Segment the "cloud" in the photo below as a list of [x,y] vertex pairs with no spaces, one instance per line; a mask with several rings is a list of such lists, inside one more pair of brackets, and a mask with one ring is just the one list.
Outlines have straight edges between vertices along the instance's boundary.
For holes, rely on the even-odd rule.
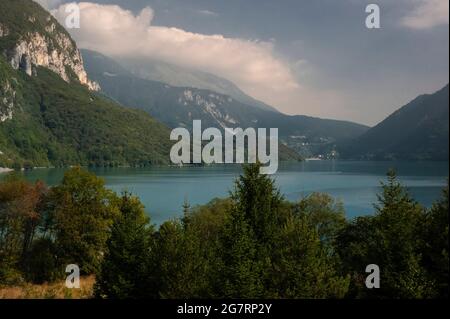
[[62,0],[32,0],[38,3],[43,7],[48,10],[54,9],[55,8],[59,5],[61,4]]
[[[98,51],[111,56],[158,59],[163,61],[212,73],[226,78],[234,82],[248,93],[258,98],[287,93],[298,88],[299,86],[289,64],[276,56],[273,42],[267,42],[234,38],[228,38],[221,35],[208,35],[189,32],[175,27],[152,26],[154,12],[149,6],[136,15],[115,5],[105,5],[83,2],[79,3],[81,15],[81,28],[69,30],[80,47]],[[60,22],[64,22],[66,16],[65,9],[66,3],[52,12]]]
[[208,10],[198,10],[198,13],[205,16],[216,17],[218,16],[218,13]]
[[406,27],[413,29],[429,29],[440,25],[444,25],[449,23],[449,0],[414,0],[415,6],[413,10],[406,16],[401,19],[401,24]]

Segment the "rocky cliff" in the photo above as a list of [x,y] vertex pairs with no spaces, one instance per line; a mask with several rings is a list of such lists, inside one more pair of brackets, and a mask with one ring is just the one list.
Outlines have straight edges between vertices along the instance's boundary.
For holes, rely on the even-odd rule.
[[[36,73],[36,66],[46,67],[56,73],[67,82],[71,82],[72,75],[82,84],[87,86],[90,90],[99,90],[98,84],[89,80],[83,65],[83,61],[79,50],[75,47],[73,42],[67,34],[59,32],[55,27],[55,24],[51,22],[51,18],[49,17],[49,24],[46,28],[47,34],[42,34],[39,32],[27,33],[20,37],[18,42],[12,48],[4,50],[3,54],[14,69],[21,69],[30,76]],[[2,27],[0,33],[2,37],[8,37],[8,28]],[[48,34],[52,35],[50,38]]]
[[19,168],[81,165],[90,166],[142,166],[154,164],[168,164],[171,144],[169,129],[141,111],[127,109],[92,91],[99,88],[94,82],[89,81],[83,66],[83,61],[75,43],[64,28],[51,15],[33,0],[0,0],[0,167]]
[[[96,82],[89,80],[83,64],[82,56],[67,31],[57,23],[56,19],[37,4],[29,0],[0,0],[0,54],[13,69],[22,71],[31,77],[36,76],[38,72],[38,67],[44,67],[56,73],[67,83],[79,83],[96,92],[101,88]],[[11,82],[0,78],[0,123],[13,117],[16,93]],[[12,16],[12,9],[22,12],[20,16],[16,15]]]

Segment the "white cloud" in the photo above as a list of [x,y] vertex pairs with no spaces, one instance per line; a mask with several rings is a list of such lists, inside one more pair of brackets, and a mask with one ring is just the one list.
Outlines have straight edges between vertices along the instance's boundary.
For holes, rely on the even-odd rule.
[[[178,28],[155,26],[151,24],[154,14],[152,8],[145,8],[136,16],[131,12],[114,5],[102,5],[91,3],[83,2],[79,4],[81,12],[81,29],[69,29],[80,47],[95,50],[111,56],[142,57],[153,58],[187,67],[203,70],[226,78],[234,82],[251,95],[263,99],[268,96],[288,94],[299,87],[295,77],[289,65],[281,59],[277,58],[273,43],[260,41],[235,38],[228,38],[221,35],[207,35],[189,32]],[[66,16],[64,4],[52,12],[60,22],[64,22]]]
[[444,25],[449,23],[449,0],[414,0],[415,4],[414,8],[411,13],[406,16],[402,18],[401,23],[403,26],[414,29],[427,29],[432,28],[439,25]]
[[206,16],[217,17],[218,15],[218,13],[208,10],[198,10],[198,14],[199,13],[202,15]]
[[62,0],[32,0],[38,3],[43,7],[48,10],[55,8],[59,5],[61,4]]

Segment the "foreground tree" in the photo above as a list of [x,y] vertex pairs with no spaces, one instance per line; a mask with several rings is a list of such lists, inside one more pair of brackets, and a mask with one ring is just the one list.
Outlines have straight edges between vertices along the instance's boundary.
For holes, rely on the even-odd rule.
[[52,215],[49,219],[52,220],[52,237],[54,237],[59,261],[61,265],[76,264],[80,267],[81,272],[85,274],[96,273],[99,269],[102,256],[105,251],[105,245],[110,233],[109,231],[114,219],[117,215],[117,196],[111,191],[106,189],[103,180],[78,167],[71,169],[65,173],[62,184],[52,189],[48,205]]
[[335,211],[331,201],[317,201],[322,196],[316,195],[303,201],[298,205],[291,205],[284,202],[272,179],[268,176],[259,174],[259,164],[245,167],[243,175],[237,180],[235,190],[231,196],[233,204],[231,216],[226,223],[222,240],[222,267],[220,272],[223,276],[224,297],[255,298],[261,297],[282,298],[310,298],[343,297],[348,289],[348,279],[339,275],[335,270],[336,260],[327,247],[335,238],[334,232],[342,221],[341,210]]
[[435,297],[444,298],[448,298],[449,294],[449,190],[448,185],[443,191],[442,198],[434,204],[427,214],[426,217],[424,233],[423,264],[435,286]]
[[[378,198],[379,204],[375,205],[376,211],[376,216],[358,218],[343,231],[338,240],[339,251],[344,263],[344,269],[353,274],[352,291],[351,295],[357,297],[408,298],[422,298],[432,296],[432,284],[426,275],[426,271],[422,266],[422,258],[421,249],[422,245],[421,230],[425,219],[424,210],[419,204],[412,200],[408,193],[397,180],[395,173],[391,170],[388,174],[388,183],[382,183],[382,191]],[[365,267],[370,264],[375,264],[379,266],[381,275],[381,288],[368,290],[365,286]]]
[[315,229],[322,243],[328,248],[330,253],[334,253],[334,246],[338,235],[347,223],[343,203],[324,193],[313,193],[301,199],[293,208],[295,214],[302,218],[314,229]]
[[345,296],[348,290],[349,282],[348,276],[341,276],[338,271],[338,259],[330,253],[328,246],[321,240],[316,228],[311,226],[310,221],[304,216],[293,216],[286,223],[282,229],[279,244],[273,254],[275,262],[272,277],[272,293],[269,297],[278,298],[286,298],[290,299],[299,298],[341,298]]
[[19,175],[13,174],[8,176],[0,184],[0,283],[12,283],[22,281],[23,277],[20,272],[28,269],[27,264],[30,251],[33,241],[36,235],[38,226],[41,222],[42,218],[40,207],[43,198],[48,190],[45,184],[39,181],[34,184],[26,182]]
[[263,262],[261,260],[263,256],[258,255],[258,243],[253,230],[244,217],[241,211],[237,210],[233,210],[230,220],[226,224],[221,241],[221,262],[218,276],[220,279],[222,290],[220,296],[227,298],[260,298],[264,296]]
[[97,276],[95,287],[95,296],[102,298],[138,298],[149,297],[152,293],[147,276],[148,269],[147,268],[150,249],[150,242],[153,231],[153,227],[149,225],[150,220],[146,215],[143,206],[137,198],[125,193],[119,201],[118,206],[120,213],[113,224],[110,237],[107,242],[107,246],[106,253],[102,262],[100,271]]

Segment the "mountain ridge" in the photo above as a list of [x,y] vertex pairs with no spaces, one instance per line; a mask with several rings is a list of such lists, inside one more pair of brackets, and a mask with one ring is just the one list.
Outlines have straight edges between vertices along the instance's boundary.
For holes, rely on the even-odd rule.
[[[1,12],[0,19],[1,32],[0,45],[0,166],[19,168],[80,165],[111,166],[127,165],[134,166],[143,166],[153,164],[168,164],[170,149],[172,143],[169,139],[170,129],[142,111],[125,108],[100,95],[90,85],[78,50],[75,43],[64,29],[41,6],[30,0],[1,0],[0,5]],[[27,35],[40,34],[40,40],[35,42],[36,38]],[[49,30],[45,30],[47,26],[52,26]],[[17,58],[20,62],[17,66]]]
[[357,159],[381,159],[444,160],[448,160],[449,112],[449,84],[432,94],[424,94],[417,97],[407,104],[394,112],[378,124],[356,139],[345,145],[343,155],[346,158]]
[[276,108],[258,100],[250,96],[244,92],[235,84],[231,81],[213,74],[201,71],[188,69],[183,67],[161,61],[145,59],[139,60],[134,60],[122,58],[112,58],[129,70],[132,74],[142,79],[164,83],[176,87],[187,87],[212,91],[220,94],[227,95],[235,99],[244,104],[250,105],[268,111],[279,112]]
[[351,138],[362,133],[368,129],[366,126],[350,122],[334,120],[320,119],[301,115],[292,116],[265,110],[249,105],[244,104],[229,96],[208,90],[188,87],[174,87],[164,83],[139,78],[115,60],[94,51],[83,51],[86,69],[90,77],[99,82],[105,94],[124,105],[135,108],[142,109],[170,127],[191,127],[193,120],[202,120],[205,127],[243,127],[259,127],[266,128],[275,127],[279,128],[280,142],[299,152],[304,157],[310,157],[322,153],[332,153],[334,145],[337,141]]

